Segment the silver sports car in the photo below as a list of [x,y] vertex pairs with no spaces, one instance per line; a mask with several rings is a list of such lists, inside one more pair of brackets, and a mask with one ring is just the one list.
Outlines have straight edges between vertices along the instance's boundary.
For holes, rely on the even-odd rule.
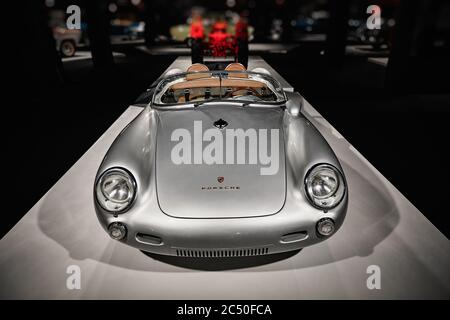
[[118,136],[107,153],[98,171],[94,188],[95,208],[100,223],[112,238],[147,252],[185,257],[228,257],[262,255],[295,250],[323,241],[335,233],[342,224],[346,214],[348,199],[348,191],[343,171],[333,151],[318,131],[302,114],[302,97],[297,93],[285,92],[267,70],[258,68],[248,72],[241,64],[233,63],[223,70],[211,72],[204,64],[193,64],[186,72],[176,69],[168,71],[163,79],[149,92],[151,101],[143,110]]

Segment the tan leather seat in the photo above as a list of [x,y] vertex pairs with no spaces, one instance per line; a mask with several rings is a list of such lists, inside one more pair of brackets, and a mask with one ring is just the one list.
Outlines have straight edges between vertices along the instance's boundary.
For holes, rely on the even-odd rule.
[[[240,63],[235,63],[237,62],[228,64],[226,68],[225,67],[225,71],[246,71],[246,70],[245,66]],[[248,74],[244,73],[234,73],[230,76],[232,77],[237,78],[248,78]]]
[[[196,64],[193,64],[189,67],[188,68],[186,72],[191,73],[186,75],[186,80],[190,80],[202,78],[206,78],[212,76],[210,75],[212,74],[208,73],[209,69],[206,65],[198,63],[194,63]],[[198,74],[196,73],[197,71],[198,73]]]

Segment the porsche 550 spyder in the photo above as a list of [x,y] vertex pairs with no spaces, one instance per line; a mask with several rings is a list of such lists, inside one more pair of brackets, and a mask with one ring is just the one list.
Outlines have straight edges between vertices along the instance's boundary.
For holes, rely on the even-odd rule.
[[97,173],[94,188],[94,200],[97,216],[104,229],[112,238],[144,251],[166,255],[209,258],[263,255],[300,249],[327,239],[339,229],[343,222],[347,211],[348,193],[346,181],[341,165],[330,147],[320,133],[302,113],[303,97],[297,93],[285,92],[267,70],[260,68],[249,71],[237,63],[232,63],[223,70],[212,71],[202,64],[194,64],[185,71],[176,69],[168,71],[151,93],[151,100],[137,117],[120,133],[108,151]]

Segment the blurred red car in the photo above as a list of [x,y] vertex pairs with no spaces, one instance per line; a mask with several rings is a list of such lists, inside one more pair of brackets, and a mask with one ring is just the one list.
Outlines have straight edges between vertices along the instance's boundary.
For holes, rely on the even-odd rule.
[[227,32],[227,22],[223,21],[216,21],[212,27],[211,31],[206,38],[201,17],[196,17],[193,21],[190,28],[192,63],[204,63],[204,56],[221,57],[225,58],[233,55],[234,62],[238,62],[247,67],[248,61],[248,38],[247,23],[242,19],[237,22],[235,26],[235,34],[233,35]]

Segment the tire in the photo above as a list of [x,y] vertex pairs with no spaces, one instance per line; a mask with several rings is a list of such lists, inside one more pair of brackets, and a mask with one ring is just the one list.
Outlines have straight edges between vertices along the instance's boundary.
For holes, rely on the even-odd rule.
[[248,65],[249,47],[248,41],[244,40],[238,40],[237,43],[237,52],[235,57],[235,61],[240,63],[246,67],[246,69]]
[[203,65],[204,58],[203,60],[203,55],[202,40],[196,39],[192,41],[191,53],[192,63],[193,64],[198,63],[202,63]]
[[76,51],[76,47],[74,41],[70,40],[65,40],[61,42],[60,48],[60,52],[63,57],[70,57],[74,56]]

